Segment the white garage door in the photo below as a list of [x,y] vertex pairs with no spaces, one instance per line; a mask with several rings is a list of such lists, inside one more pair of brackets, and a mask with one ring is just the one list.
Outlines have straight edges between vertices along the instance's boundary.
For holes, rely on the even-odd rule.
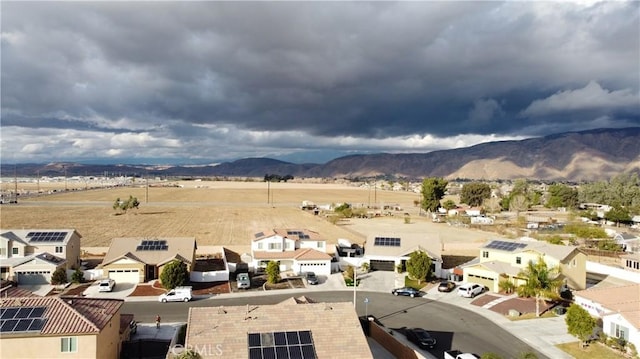
[[300,263],[299,266],[300,270],[299,271],[300,273],[309,272],[313,272],[317,275],[330,275],[331,271],[330,262],[325,263],[319,262],[310,262],[306,263]]
[[114,270],[112,269],[108,271],[108,277],[116,281],[116,283],[139,283],[140,281],[139,270],[135,269],[122,269]]
[[22,285],[32,285],[45,284],[49,284],[51,280],[51,271],[26,271],[24,272],[16,272],[17,278],[18,283]]

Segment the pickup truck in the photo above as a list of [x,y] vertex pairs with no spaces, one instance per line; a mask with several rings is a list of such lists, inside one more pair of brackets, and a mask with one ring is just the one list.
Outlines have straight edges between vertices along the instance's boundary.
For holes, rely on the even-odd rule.
[[478,359],[480,358],[476,355],[471,353],[464,353],[458,350],[452,350],[448,351],[444,351],[444,359]]

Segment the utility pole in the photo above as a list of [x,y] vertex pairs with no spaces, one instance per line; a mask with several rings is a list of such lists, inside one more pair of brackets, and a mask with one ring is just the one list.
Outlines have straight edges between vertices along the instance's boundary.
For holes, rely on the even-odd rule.
[[353,274],[354,272],[353,281],[353,289],[354,287],[353,296],[353,300],[354,310],[357,314],[356,305],[357,301],[356,300],[356,296],[357,278],[357,269],[354,265],[354,269]]

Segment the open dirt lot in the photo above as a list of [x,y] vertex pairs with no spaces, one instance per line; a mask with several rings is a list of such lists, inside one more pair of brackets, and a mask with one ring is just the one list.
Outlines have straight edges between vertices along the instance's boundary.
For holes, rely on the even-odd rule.
[[[330,243],[335,243],[339,237],[361,244],[367,236],[383,228],[387,233],[390,225],[397,234],[405,231],[439,233],[448,250],[467,251],[470,247],[475,256],[478,244],[489,238],[492,234],[432,223],[425,217],[418,216],[419,210],[412,202],[420,198],[418,193],[367,189],[343,184],[290,183],[238,182],[205,182],[186,181],[177,183],[183,187],[123,187],[82,191],[69,191],[22,200],[17,204],[0,206],[0,217],[3,229],[16,228],[53,229],[58,228],[75,228],[83,237],[83,247],[107,247],[113,237],[156,237],[195,236],[199,245],[221,245],[244,246],[252,239],[254,233],[271,228],[302,228],[319,232]],[[353,219],[333,225],[322,216],[317,216],[299,209],[302,200],[309,200],[319,205],[346,202],[361,206],[390,204],[402,207],[402,211],[394,211],[393,216],[358,220]],[[111,208],[116,198],[128,198],[131,194],[141,202],[139,209],[120,214]],[[404,213],[409,213],[412,224],[404,224]]]

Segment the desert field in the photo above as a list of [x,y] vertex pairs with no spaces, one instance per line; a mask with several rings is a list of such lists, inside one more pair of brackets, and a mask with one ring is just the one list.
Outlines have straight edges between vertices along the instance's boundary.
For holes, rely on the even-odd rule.
[[[419,198],[418,193],[364,188],[344,184],[286,183],[242,182],[184,181],[175,183],[180,187],[147,187],[143,185],[83,191],[63,191],[53,194],[20,200],[18,204],[5,204],[0,207],[0,217],[3,229],[20,228],[48,229],[63,228],[76,229],[82,236],[82,247],[108,247],[113,237],[159,237],[194,236],[200,246],[223,245],[238,247],[247,246],[254,233],[271,228],[300,228],[318,232],[331,244],[342,238],[361,244],[368,235],[383,229],[387,232],[391,226],[397,234],[405,231],[430,233],[439,232],[448,249],[477,254],[477,246],[494,234],[436,224],[419,214],[420,210],[412,203]],[[303,200],[312,201],[318,205],[347,202],[357,206],[389,205],[402,207],[400,211],[392,211],[392,215],[371,219],[352,219],[333,224],[323,216],[304,211],[299,208]],[[111,207],[117,198],[125,199],[131,196],[138,197],[140,207],[122,214]],[[404,223],[405,212],[411,217],[411,224]]]

